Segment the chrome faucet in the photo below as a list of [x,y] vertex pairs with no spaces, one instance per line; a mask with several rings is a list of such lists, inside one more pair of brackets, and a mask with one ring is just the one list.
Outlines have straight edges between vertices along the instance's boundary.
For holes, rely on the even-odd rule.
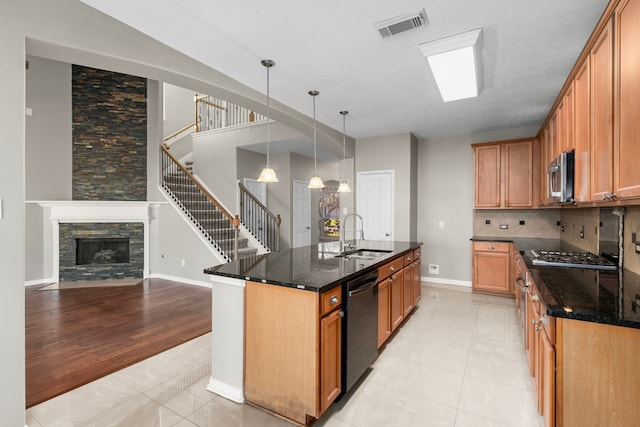
[[356,227],[356,222],[354,219],[354,229],[349,231],[354,231],[354,238],[356,237],[355,233],[359,231],[360,233],[360,239],[365,241],[364,234],[364,227],[363,218],[359,214],[355,213],[351,213],[346,215],[343,219],[340,225],[340,251],[344,252],[345,248],[350,247],[350,244],[345,242],[345,232],[346,232],[345,228],[348,217],[354,216],[360,219],[360,229],[358,230]]

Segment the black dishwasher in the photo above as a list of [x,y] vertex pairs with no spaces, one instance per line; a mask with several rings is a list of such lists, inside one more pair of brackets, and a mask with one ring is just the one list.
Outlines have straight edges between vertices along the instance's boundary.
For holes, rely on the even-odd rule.
[[342,393],[348,392],[376,358],[378,354],[377,340],[378,316],[378,304],[377,300],[378,294],[378,272],[376,270],[360,276],[346,282],[343,287],[343,301],[345,316],[343,323],[342,338]]

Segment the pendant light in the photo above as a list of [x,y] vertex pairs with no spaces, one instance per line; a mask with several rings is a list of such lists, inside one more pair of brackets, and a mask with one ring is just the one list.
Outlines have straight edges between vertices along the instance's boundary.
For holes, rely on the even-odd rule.
[[320,93],[316,90],[312,90],[308,92],[313,98],[313,120],[314,142],[314,174],[311,179],[309,183],[308,188],[313,189],[318,189],[325,188],[321,178],[317,175],[317,141],[316,124],[316,120],[315,97]]
[[269,72],[270,68],[276,64],[273,60],[266,59],[261,61],[261,63],[267,70],[267,158],[266,165],[261,172],[259,178],[256,180],[259,182],[263,182],[267,183],[272,182],[279,182],[279,181],[275,172],[271,167],[269,162],[270,158],[270,95]]
[[340,111],[340,113],[343,117],[343,161],[340,168],[341,170],[341,177],[343,178],[336,192],[351,192],[350,186],[347,182],[343,177],[344,162],[346,162],[346,138],[345,127],[346,115],[350,112],[346,111]]

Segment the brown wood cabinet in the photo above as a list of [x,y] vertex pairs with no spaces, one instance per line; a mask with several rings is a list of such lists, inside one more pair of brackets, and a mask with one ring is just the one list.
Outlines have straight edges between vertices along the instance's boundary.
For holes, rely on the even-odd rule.
[[413,252],[410,252],[404,256],[403,283],[403,317],[409,316],[414,307],[414,273],[415,267],[414,263]]
[[613,166],[614,174],[614,191],[616,198],[621,200],[640,197],[640,168],[638,164],[640,157],[640,142],[638,138],[640,132],[640,0],[627,0],[620,2],[614,13],[615,25],[615,105],[614,110],[615,121],[614,162]]
[[607,200],[613,190],[612,174],[613,162],[613,45],[612,25],[610,20],[597,39],[590,55],[591,77],[591,144],[591,201],[597,201]]
[[378,287],[378,348],[382,347],[382,346],[391,335],[392,331],[391,326],[391,291],[389,278],[388,277],[379,282]]
[[590,194],[590,126],[590,62],[586,59],[579,68],[573,83],[574,97],[574,130],[575,152],[574,179],[574,200],[579,203],[591,201]]
[[534,206],[534,140],[514,140],[495,143],[473,144],[475,171],[475,208],[529,208]]
[[307,425],[313,418],[318,419],[340,393],[341,375],[341,344],[342,316],[341,303],[342,293],[341,285],[322,294],[280,286],[248,281],[245,290],[245,367],[244,390],[246,400],[300,424]]
[[553,427],[555,423],[555,378],[556,373],[555,352],[555,319],[546,315],[546,308],[540,298],[539,293],[534,282],[530,281],[527,294],[527,343],[528,347],[527,352],[531,374],[539,411],[545,422],[545,427]]
[[512,257],[512,244],[504,242],[481,242],[477,241],[472,243],[472,285],[473,291],[513,296],[511,275]]
[[416,306],[421,297],[421,275],[420,271],[421,263],[421,247],[392,260],[378,269],[379,274],[378,295],[378,349],[382,346],[402,323]]

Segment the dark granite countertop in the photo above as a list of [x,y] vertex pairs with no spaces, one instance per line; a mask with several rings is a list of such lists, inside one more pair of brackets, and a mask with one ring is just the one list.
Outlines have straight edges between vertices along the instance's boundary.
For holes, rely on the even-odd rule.
[[335,256],[340,254],[340,243],[336,241],[320,243],[316,245],[290,249],[285,251],[260,255],[204,269],[204,273],[266,283],[320,292],[327,290],[362,273],[375,269],[391,259],[421,246],[421,242],[380,241],[364,240],[349,240],[351,246],[350,251],[362,249],[367,250],[390,251],[372,260],[359,259]]
[[482,236],[473,236],[471,241],[488,241],[513,242],[519,251],[524,252],[524,260],[540,293],[542,301],[546,307],[547,314],[552,316],[636,328],[640,328],[640,275],[623,269],[612,271],[532,265],[526,251],[531,249],[546,250],[563,250],[567,251],[579,249],[558,239],[513,238]]

